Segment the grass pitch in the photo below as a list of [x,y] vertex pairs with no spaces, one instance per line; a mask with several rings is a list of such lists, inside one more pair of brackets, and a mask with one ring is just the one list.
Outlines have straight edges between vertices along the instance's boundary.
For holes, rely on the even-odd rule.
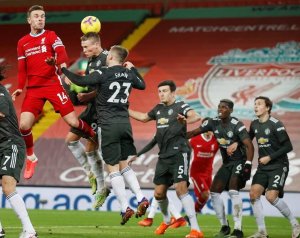
[[[161,214],[156,215],[154,223],[151,227],[141,227],[136,224],[141,218],[137,219],[133,217],[123,226],[120,225],[120,217],[119,213],[115,212],[89,211],[70,211],[48,210],[29,210],[29,214],[40,238],[97,238],[153,238],[158,236],[154,234],[155,228],[159,225],[162,220]],[[282,238],[291,237],[291,228],[287,219],[275,217],[266,217],[266,224],[270,238]],[[3,226],[6,232],[6,238],[18,238],[22,228],[19,220],[11,209],[0,209],[0,218]],[[212,237],[220,230],[220,224],[216,217],[212,215],[198,215],[198,220],[206,238]],[[182,227],[175,229],[169,228],[162,237],[167,238],[183,238],[189,233],[190,227]],[[246,237],[251,235],[257,230],[254,217],[248,216],[243,217],[243,230]],[[232,228],[233,226],[232,217],[228,217]]]

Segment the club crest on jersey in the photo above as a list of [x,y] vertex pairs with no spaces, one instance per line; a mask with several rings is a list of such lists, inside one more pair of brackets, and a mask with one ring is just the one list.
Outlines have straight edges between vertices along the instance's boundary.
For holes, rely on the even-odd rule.
[[156,111],[158,112],[155,114],[160,115],[160,111]]
[[232,131],[228,131],[227,134],[228,137],[231,138],[233,137],[233,132]]
[[265,130],[265,134],[268,135],[270,134],[270,129],[268,128],[266,129]]
[[173,109],[169,109],[168,111],[168,115],[172,115],[173,113]]
[[212,144],[211,147],[211,151],[214,151],[215,149],[215,144]]
[[44,36],[41,40],[41,44],[45,44],[45,38]]

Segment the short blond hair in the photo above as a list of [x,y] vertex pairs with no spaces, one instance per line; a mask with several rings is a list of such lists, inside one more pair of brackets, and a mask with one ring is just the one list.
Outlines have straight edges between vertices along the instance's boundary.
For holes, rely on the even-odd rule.
[[27,18],[29,18],[32,11],[39,10],[45,11],[44,10],[43,6],[39,5],[34,5],[30,7],[27,12]]
[[89,32],[80,37],[81,41],[93,40],[91,41],[95,42],[99,42],[101,45],[101,42],[99,34],[95,32]]
[[111,47],[110,51],[114,54],[116,58],[119,62],[120,63],[124,63],[129,53],[127,49],[124,47],[120,45],[115,45]]

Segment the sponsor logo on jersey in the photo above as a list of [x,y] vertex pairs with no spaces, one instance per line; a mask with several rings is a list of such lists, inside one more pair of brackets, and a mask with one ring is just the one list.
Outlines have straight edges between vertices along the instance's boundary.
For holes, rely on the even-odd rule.
[[261,137],[257,140],[258,144],[265,144],[269,142],[269,140],[270,139]]
[[203,152],[199,151],[197,154],[197,157],[206,158],[213,158],[214,154],[213,152]]
[[167,124],[168,124],[169,120],[170,119],[165,118],[161,118],[159,119],[158,120],[158,124],[162,125]]
[[225,139],[226,138],[219,138],[217,139],[219,144],[222,146],[229,145],[230,143],[230,141]]

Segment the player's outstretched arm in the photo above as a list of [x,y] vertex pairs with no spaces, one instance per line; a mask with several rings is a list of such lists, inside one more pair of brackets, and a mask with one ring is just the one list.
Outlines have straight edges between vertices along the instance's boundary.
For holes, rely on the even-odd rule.
[[83,103],[87,103],[93,100],[94,98],[95,100],[96,94],[96,90],[93,91],[85,93],[78,93],[77,96],[79,102]]
[[74,83],[79,86],[93,85],[97,84],[102,80],[103,76],[102,77],[103,73],[101,72],[95,71],[88,75],[84,76],[78,75],[68,70],[68,69],[64,67],[63,66],[62,71],[65,75],[68,78]]
[[127,160],[128,164],[131,165],[131,163],[135,161],[137,158],[138,157],[152,149],[157,143],[155,136],[149,143],[138,152],[136,156],[133,156]]
[[139,156],[147,152],[153,148],[157,143],[155,136],[150,142],[137,153],[137,156]]
[[140,89],[140,90],[144,90],[146,86],[145,83],[144,79],[143,78],[139,73],[138,71],[130,61],[127,61],[122,65],[131,71],[133,75],[133,85],[132,83],[133,88]]
[[187,139],[189,139],[202,133],[205,133],[203,132],[202,132],[200,127],[197,128],[191,131],[188,131],[186,137],[187,135]]
[[133,88],[141,90],[144,90],[146,87],[145,81],[144,80],[142,76],[141,76],[136,68],[133,67],[130,69],[133,75],[133,85],[132,83]]
[[132,117],[132,118],[142,122],[147,122],[151,120],[151,119],[148,115],[147,113],[137,112],[139,111],[134,111],[130,109],[127,111],[129,112],[129,116]]
[[200,116],[195,110],[191,110],[187,112],[187,121],[186,119],[187,124],[192,124],[196,122],[201,121],[202,118]]

